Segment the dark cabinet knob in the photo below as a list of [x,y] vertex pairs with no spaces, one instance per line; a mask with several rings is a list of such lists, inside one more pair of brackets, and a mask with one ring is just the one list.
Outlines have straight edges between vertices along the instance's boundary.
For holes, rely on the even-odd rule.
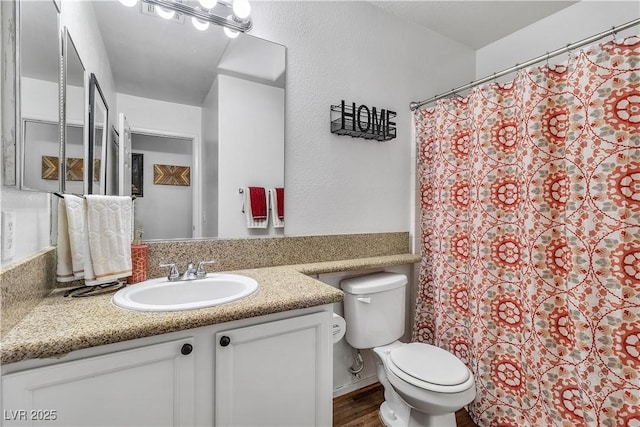
[[222,336],[220,339],[220,344],[222,347],[226,347],[227,346],[231,343],[231,339],[227,336]]
[[181,354],[184,355],[189,355],[193,350],[193,346],[190,344],[186,343],[185,345],[184,343],[181,349]]

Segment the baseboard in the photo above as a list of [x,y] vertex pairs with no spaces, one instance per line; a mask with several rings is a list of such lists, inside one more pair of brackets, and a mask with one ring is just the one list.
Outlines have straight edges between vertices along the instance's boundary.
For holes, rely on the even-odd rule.
[[373,384],[378,381],[377,375],[374,375],[369,377],[361,379],[353,383],[347,385],[341,386],[333,390],[333,398],[335,398],[343,395],[355,391]]

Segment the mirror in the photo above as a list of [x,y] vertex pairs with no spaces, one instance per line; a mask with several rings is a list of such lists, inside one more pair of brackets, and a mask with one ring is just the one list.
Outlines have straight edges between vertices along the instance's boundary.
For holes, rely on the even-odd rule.
[[[189,17],[177,15],[174,19],[166,20],[156,16],[153,5],[139,2],[135,7],[127,8],[117,1],[97,1],[91,3],[99,32],[92,40],[102,39],[104,46],[94,46],[97,53],[102,48],[111,68],[97,73],[94,66],[89,67],[106,89],[105,82],[113,82],[112,91],[105,92],[106,99],[115,99],[109,115],[114,118],[124,114],[130,124],[132,184],[135,191],[142,190],[135,202],[136,209],[135,228],[144,230],[143,239],[181,239],[195,237],[235,237],[284,235],[284,228],[274,228],[271,221],[266,229],[249,229],[243,209],[243,196],[238,189],[250,186],[270,188],[284,187],[284,117],[285,47],[244,34],[232,40],[225,36],[221,27],[211,25],[205,32],[195,29]],[[108,136],[106,194],[118,194],[118,178],[114,166],[119,135],[112,129]]]
[[105,164],[107,157],[108,112],[108,107],[105,99],[95,74],[91,73],[90,77],[89,92],[89,125],[88,158],[93,160],[89,163],[92,163],[93,167],[88,168],[88,173],[87,184],[88,182],[87,194],[105,194],[106,182],[106,168]]
[[[59,118],[60,100],[59,96],[60,80],[60,46],[59,11],[54,1],[20,1],[18,5],[20,18],[17,42],[18,55],[18,103],[17,107],[18,121],[16,128],[18,162],[15,169],[21,189],[51,192],[59,190],[60,125]],[[5,184],[11,184],[12,180],[5,180]]]
[[84,194],[88,175],[84,164],[86,156],[84,143],[85,121],[85,68],[67,28],[65,28],[63,55],[63,124],[63,135],[60,153],[59,167],[61,176],[66,177],[60,181],[60,192],[65,193]]

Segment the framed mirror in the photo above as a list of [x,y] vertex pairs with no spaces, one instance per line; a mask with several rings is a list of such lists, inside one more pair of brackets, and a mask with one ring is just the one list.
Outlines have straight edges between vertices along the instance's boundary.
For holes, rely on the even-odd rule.
[[129,8],[116,1],[82,2],[92,7],[98,26],[92,28],[99,32],[92,40],[102,39],[103,46],[94,46],[96,55],[108,57],[109,70],[88,64],[100,82],[106,99],[110,101],[109,118],[118,135],[110,135],[107,159],[107,194],[123,194],[117,189],[123,183],[113,165],[130,163],[118,153],[128,151],[116,141],[125,136],[118,126],[120,114],[124,114],[130,126],[132,194],[138,194],[135,203],[135,228],[144,230],[144,239],[178,239],[208,237],[278,236],[284,234],[284,229],[270,226],[263,229],[248,227],[240,187],[257,186],[268,188],[284,187],[284,111],[286,62],[284,46],[246,34],[229,39],[221,27],[212,24],[204,31],[195,28],[190,17],[178,15],[172,20],[161,19],[150,4],[141,2]]
[[89,134],[87,160],[88,165],[92,165],[87,169],[87,194],[106,194],[107,146],[108,128],[108,106],[95,74],[91,73],[89,83]]
[[85,68],[68,29],[65,26],[64,37],[63,60],[63,100],[62,107],[63,117],[61,126],[63,138],[60,146],[59,167],[63,179],[60,180],[60,192],[67,193],[83,194],[86,189],[85,185],[88,181],[88,172],[84,161],[88,158],[84,149],[89,146],[85,144]]
[[61,143],[60,112],[60,84],[61,38],[59,9],[54,1],[19,1],[17,5],[19,12],[17,46],[17,56],[16,139],[17,143],[16,150],[18,162],[14,165],[20,189],[50,192],[58,191],[60,184],[59,155]]

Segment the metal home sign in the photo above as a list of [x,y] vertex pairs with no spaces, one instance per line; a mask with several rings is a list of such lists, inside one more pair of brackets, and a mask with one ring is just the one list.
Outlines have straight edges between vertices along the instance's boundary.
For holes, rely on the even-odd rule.
[[347,105],[343,99],[340,105],[331,105],[330,112],[331,132],[340,135],[347,135],[358,138],[372,139],[380,141],[387,141],[396,137],[396,123],[390,119],[396,118],[396,112],[383,109],[378,110],[376,107],[369,107],[365,105],[356,106],[356,102]]

